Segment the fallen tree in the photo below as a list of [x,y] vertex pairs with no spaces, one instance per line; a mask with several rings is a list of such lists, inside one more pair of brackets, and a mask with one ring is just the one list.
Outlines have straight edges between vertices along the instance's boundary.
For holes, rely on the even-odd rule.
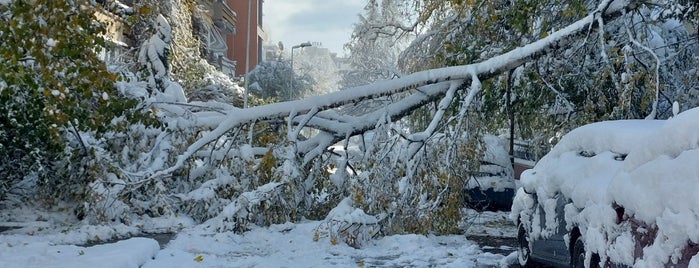
[[[461,66],[441,68],[414,73],[397,79],[381,81],[371,84],[295,101],[276,103],[243,109],[228,109],[216,128],[190,146],[179,156],[175,165],[148,175],[149,179],[166,175],[182,167],[183,163],[206,145],[216,140],[232,129],[251,122],[288,117],[296,128],[311,127],[324,131],[317,138],[300,143],[300,154],[322,150],[345,138],[360,134],[372,129],[379,116],[386,116],[394,120],[401,118],[416,108],[443,97],[449,91],[470,89],[473,96],[479,90],[480,80],[487,79],[513,69],[546,53],[552,49],[565,46],[579,36],[588,34],[607,20],[611,20],[636,7],[637,2],[628,0],[606,0],[591,14],[573,24],[529,45],[518,48],[483,62]],[[386,107],[381,107],[362,116],[336,116],[332,109],[364,100],[399,94],[412,91],[409,96]],[[467,81],[472,81],[469,87],[461,87]]]

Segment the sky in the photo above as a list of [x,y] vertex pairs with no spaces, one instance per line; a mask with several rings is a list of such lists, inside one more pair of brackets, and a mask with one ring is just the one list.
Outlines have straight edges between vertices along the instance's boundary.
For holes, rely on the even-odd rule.
[[349,41],[353,29],[353,25],[358,21],[358,17],[367,1],[363,0],[265,0],[263,10],[263,23],[268,36],[267,40],[276,45],[281,40],[287,50],[291,47],[307,41],[321,43],[323,47],[328,48],[339,55],[345,55],[343,45]]

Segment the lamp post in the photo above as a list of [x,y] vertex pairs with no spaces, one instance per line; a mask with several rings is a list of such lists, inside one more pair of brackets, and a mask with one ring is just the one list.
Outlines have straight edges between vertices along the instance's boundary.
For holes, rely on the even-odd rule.
[[247,20],[246,41],[246,46],[245,69],[244,80],[245,86],[244,84],[245,89],[244,100],[244,108],[248,108],[248,98],[249,92],[248,88],[249,86],[248,77],[250,65],[249,60],[250,62],[250,34],[251,28],[250,23],[252,1],[248,0]]
[[313,45],[309,42],[305,42],[298,45],[292,46],[291,51],[291,62],[290,60],[291,66],[291,85],[289,89],[289,100],[292,100],[292,96],[294,85],[294,78],[295,74],[293,66],[294,50],[294,49],[308,47]]

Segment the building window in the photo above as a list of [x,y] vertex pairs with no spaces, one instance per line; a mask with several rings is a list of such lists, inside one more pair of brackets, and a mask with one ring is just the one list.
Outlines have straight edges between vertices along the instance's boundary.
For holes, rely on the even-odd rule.
[[257,52],[258,62],[264,61],[263,60],[263,47],[262,42],[263,44],[263,39],[260,37],[258,37],[257,48]]
[[258,5],[258,25],[261,29],[263,26],[263,0],[259,0],[257,1]]

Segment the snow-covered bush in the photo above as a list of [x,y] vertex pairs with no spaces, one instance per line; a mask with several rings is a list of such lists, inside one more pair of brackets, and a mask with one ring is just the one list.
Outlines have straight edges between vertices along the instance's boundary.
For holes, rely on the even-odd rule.
[[380,222],[385,218],[385,214],[374,216],[366,214],[362,209],[356,208],[356,206],[351,198],[345,198],[333,209],[329,212],[323,223],[316,228],[313,239],[317,241],[322,237],[328,237],[331,244],[335,245],[341,241],[354,248],[360,248],[366,242],[380,235],[381,229]]

